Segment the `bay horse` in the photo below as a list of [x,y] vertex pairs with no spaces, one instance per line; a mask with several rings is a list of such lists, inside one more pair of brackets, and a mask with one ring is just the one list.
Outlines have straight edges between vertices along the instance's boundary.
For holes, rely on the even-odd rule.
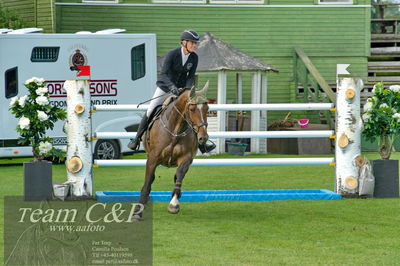
[[175,186],[172,192],[171,200],[168,206],[168,212],[172,214],[178,213],[180,209],[179,202],[181,195],[181,189],[183,180],[197,152],[198,144],[204,144],[208,141],[207,124],[208,101],[206,95],[209,85],[208,81],[202,90],[196,91],[194,87],[190,90],[185,90],[179,97],[166,107],[156,119],[151,127],[146,131],[142,140],[147,154],[146,170],[144,183],[140,195],[139,203],[144,204],[148,202],[152,184],[155,178],[155,171],[158,165],[162,165],[168,167],[178,167],[174,179]]

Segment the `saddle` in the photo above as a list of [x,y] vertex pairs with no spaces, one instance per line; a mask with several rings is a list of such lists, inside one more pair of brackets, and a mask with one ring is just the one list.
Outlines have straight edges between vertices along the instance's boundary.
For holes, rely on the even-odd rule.
[[163,104],[156,107],[151,114],[149,118],[149,125],[147,131],[150,131],[154,123],[161,115],[164,110],[174,101],[178,98],[177,96],[173,95],[171,96],[170,96],[164,100]]

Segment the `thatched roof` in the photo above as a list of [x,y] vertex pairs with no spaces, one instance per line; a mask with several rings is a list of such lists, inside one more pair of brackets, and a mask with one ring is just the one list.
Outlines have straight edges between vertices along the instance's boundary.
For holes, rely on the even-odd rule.
[[[273,71],[278,72],[278,70],[272,66],[265,63],[248,54],[243,52],[229,44],[220,40],[209,33],[205,33],[201,38],[200,43],[196,52],[199,57],[199,64],[197,68],[197,72],[213,71],[212,72],[223,70],[236,71]],[[160,57],[158,60],[158,69],[160,70],[165,57]]]

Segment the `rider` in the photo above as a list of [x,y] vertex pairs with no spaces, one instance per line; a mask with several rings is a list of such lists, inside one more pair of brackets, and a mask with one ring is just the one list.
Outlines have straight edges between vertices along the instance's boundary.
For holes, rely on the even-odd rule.
[[[171,95],[171,93],[177,96],[187,88],[191,88],[194,84],[195,74],[198,63],[198,57],[195,52],[200,41],[199,35],[193,30],[185,30],[181,35],[181,47],[174,49],[167,53],[158,79],[156,84],[157,88],[150,103],[146,113],[143,117],[140,124],[135,138],[130,141],[128,147],[133,150],[138,150],[139,148],[140,140],[143,134],[147,129],[149,123],[148,119],[156,107],[162,104],[167,97]],[[215,148],[215,144],[204,144],[199,146],[199,148],[202,153],[209,152]]]

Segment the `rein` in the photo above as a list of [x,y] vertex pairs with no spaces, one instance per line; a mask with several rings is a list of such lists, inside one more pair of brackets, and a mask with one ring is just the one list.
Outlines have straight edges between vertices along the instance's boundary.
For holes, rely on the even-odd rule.
[[196,126],[199,128],[203,126],[206,127],[208,126],[208,123],[204,122],[196,124],[195,124],[186,117],[184,113],[183,115],[177,108],[175,104],[174,103],[173,107],[175,110],[183,119],[189,126],[184,132],[177,134],[176,134],[170,130],[163,120],[162,118],[163,118],[161,114],[160,118],[160,122],[162,123],[164,129],[172,136],[176,138],[176,137],[180,137],[188,135],[191,132],[189,131],[193,131],[197,136],[198,132],[199,131],[194,128]]

